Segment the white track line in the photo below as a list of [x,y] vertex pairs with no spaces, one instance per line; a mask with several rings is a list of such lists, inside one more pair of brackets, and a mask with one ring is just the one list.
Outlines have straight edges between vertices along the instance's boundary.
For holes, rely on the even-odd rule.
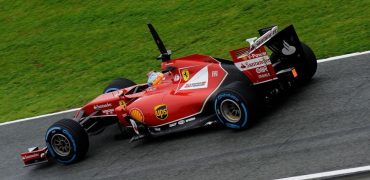
[[346,169],[331,171],[324,172],[313,174],[298,176],[291,177],[279,179],[275,179],[278,180],[306,180],[317,179],[330,178],[348,175],[355,174],[363,172],[367,172],[370,171],[370,166],[361,166],[363,167],[359,167]]
[[[39,116],[32,117],[21,119],[16,120],[8,122],[0,123],[0,126],[22,122],[31,120],[39,118],[47,117],[60,114],[76,111],[80,109],[81,108],[74,108],[76,109],[72,109],[64,111],[48,114],[43,115]],[[318,60],[318,63],[326,62],[351,57],[367,54],[370,54],[370,51],[365,51],[363,52],[359,52],[348,54],[332,57],[324,59],[322,59]]]
[[357,52],[349,54],[342,55],[328,58],[324,59],[322,59],[318,60],[318,63],[326,62],[330,61],[334,61],[335,60],[347,58],[357,56],[368,54],[370,54],[370,51],[366,51],[362,52]]
[[16,120],[2,123],[0,123],[0,126],[2,126],[16,123],[21,122],[32,120],[45,117],[48,117],[61,114],[72,112],[79,110],[81,108],[74,108],[76,109],[71,109],[64,111],[57,112],[43,115],[32,117],[21,119]]

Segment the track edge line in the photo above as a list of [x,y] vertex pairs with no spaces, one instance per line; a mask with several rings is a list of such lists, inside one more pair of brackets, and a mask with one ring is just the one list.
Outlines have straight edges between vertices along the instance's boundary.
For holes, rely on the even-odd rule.
[[71,112],[77,111],[81,108],[73,108],[75,109],[71,109],[63,111],[52,113],[42,115],[31,117],[20,119],[12,121],[11,121],[0,123],[0,127],[1,126],[17,123],[20,122],[23,122],[36,119],[41,118],[57,115]]
[[291,177],[284,178],[278,179],[274,179],[277,180],[308,180],[324,178],[330,178],[344,176],[352,175],[358,173],[366,172],[370,171],[370,166],[360,166],[362,167],[358,167],[345,169],[330,171],[318,173],[304,175]]

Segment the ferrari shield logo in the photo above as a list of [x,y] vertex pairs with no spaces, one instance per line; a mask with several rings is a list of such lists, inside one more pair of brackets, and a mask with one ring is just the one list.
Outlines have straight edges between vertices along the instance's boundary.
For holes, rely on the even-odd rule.
[[182,76],[184,80],[184,81],[188,81],[189,80],[190,74],[188,70],[189,69],[185,69],[181,71]]
[[163,120],[167,118],[168,117],[168,113],[167,106],[164,104],[160,104],[162,105],[155,106],[154,110],[155,112],[156,117],[161,120]]
[[119,105],[121,106],[123,110],[126,110],[126,105],[125,101],[119,101]]

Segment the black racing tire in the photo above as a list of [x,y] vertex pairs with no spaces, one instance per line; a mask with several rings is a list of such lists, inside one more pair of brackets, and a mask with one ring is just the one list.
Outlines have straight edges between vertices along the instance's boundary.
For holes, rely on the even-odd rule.
[[301,74],[298,80],[303,83],[305,83],[311,80],[314,74],[316,73],[317,69],[317,59],[314,53],[311,48],[307,45],[305,43],[301,42],[301,44],[304,55],[302,58],[302,67]]
[[234,82],[221,89],[216,95],[214,101],[214,109],[218,118],[219,122],[229,128],[234,129],[246,129],[251,127],[254,125],[257,115],[258,110],[262,106],[261,102],[262,102],[254,88],[241,82]]
[[58,121],[49,127],[45,136],[46,143],[49,155],[57,162],[64,165],[68,165],[77,162],[83,158],[86,154],[88,150],[89,146],[89,142],[88,135],[81,125],[76,121],[69,119],[63,119]]
[[114,80],[104,89],[103,94],[107,93],[121,89],[136,85],[136,83],[128,79],[124,78],[118,78]]

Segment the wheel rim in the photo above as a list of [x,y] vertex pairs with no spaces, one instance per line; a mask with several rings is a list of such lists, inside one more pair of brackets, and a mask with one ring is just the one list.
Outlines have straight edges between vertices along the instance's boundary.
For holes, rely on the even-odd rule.
[[52,147],[56,154],[60,155],[61,156],[68,156],[70,153],[71,149],[71,145],[67,137],[62,134],[56,134],[52,137],[51,142]]
[[234,123],[238,122],[241,118],[241,109],[239,105],[234,101],[227,99],[223,101],[222,102],[220,106],[221,113],[226,120],[232,123]]

